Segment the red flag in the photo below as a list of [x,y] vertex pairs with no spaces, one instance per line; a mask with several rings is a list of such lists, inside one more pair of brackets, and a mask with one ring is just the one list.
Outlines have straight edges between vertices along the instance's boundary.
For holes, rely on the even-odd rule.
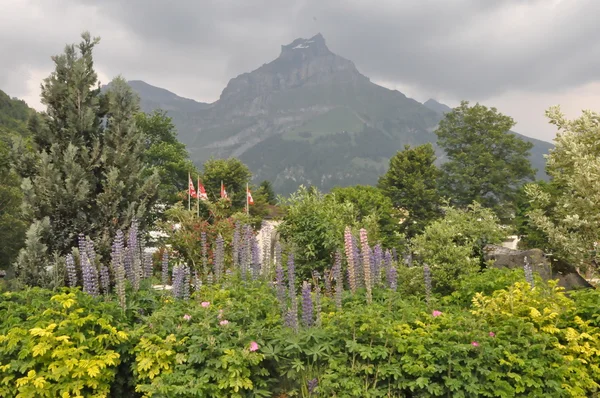
[[191,176],[189,178],[189,193],[192,198],[197,198],[197,196]]
[[198,198],[202,200],[208,200],[207,194],[205,190],[205,187],[200,183],[199,182],[198,188],[199,192],[198,193]]
[[221,198],[228,198],[227,193],[223,184],[223,181],[221,184]]
[[251,193],[251,192],[248,188],[247,190],[247,201],[249,205],[253,205],[254,203]]

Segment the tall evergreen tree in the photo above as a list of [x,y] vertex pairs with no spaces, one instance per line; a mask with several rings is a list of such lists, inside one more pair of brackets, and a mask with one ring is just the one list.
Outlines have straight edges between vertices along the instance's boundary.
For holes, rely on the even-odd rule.
[[95,240],[100,254],[107,255],[111,238],[118,228],[124,229],[134,217],[144,223],[146,212],[155,200],[158,181],[156,174],[144,179],[143,146],[142,135],[136,127],[134,117],[139,110],[139,100],[122,78],[116,78],[105,95],[101,94],[93,64],[92,50],[100,40],[85,32],[78,46],[68,45],[63,55],[53,57],[55,71],[42,83],[42,103],[47,106],[46,112],[29,123],[38,154],[36,167],[31,176],[25,176],[22,186],[24,195],[24,212],[31,225],[27,235],[26,247],[22,250],[16,264],[17,277],[30,284],[43,284],[45,270],[39,268],[44,264],[34,260],[51,253],[64,255],[75,245],[78,234],[83,233]]

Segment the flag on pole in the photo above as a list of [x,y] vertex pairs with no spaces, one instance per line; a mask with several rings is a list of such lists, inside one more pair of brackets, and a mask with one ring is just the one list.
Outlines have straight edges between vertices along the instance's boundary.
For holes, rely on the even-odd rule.
[[253,205],[254,203],[252,195],[251,196],[251,192],[248,187],[247,190],[247,202],[249,205]]
[[225,198],[229,197],[227,195],[227,191],[226,191],[222,181],[221,182],[221,198]]
[[208,197],[204,187],[199,181],[198,184],[198,198],[202,200],[208,200]]
[[189,196],[193,198],[197,198],[197,196],[193,182],[191,178],[191,176],[189,176]]

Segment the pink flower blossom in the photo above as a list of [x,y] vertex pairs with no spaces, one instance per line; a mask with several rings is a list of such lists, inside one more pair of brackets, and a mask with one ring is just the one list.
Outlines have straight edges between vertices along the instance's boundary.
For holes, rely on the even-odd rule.
[[436,310],[435,309],[432,313],[433,318],[434,317],[437,317],[443,314],[441,313],[443,312]]
[[475,347],[479,347],[479,343],[475,341],[474,341],[470,344]]
[[186,313],[183,317],[184,320],[189,321],[191,320],[191,315],[187,314]]
[[229,322],[228,320],[223,320],[218,323],[222,326],[223,326],[227,325]]
[[201,305],[202,307],[206,308],[210,306],[210,302],[202,302]]
[[253,340],[250,344],[250,346],[249,350],[252,352],[257,351],[259,349],[259,345],[254,341]]
[[222,319],[224,315],[223,312],[222,308],[221,310],[220,308],[218,315],[218,319]]
[[489,334],[490,337],[495,337],[495,333],[490,331]]

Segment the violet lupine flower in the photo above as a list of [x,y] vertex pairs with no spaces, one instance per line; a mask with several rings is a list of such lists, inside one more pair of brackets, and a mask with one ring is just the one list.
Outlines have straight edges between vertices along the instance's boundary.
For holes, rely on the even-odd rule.
[[85,249],[87,256],[89,260],[92,265],[95,265],[96,254],[93,241],[88,237],[86,239],[85,245]]
[[199,271],[194,270],[194,274],[192,284],[194,291],[199,291],[202,285],[202,280],[198,272]]
[[285,318],[285,326],[290,328],[297,332],[298,328],[298,318],[297,297],[294,295],[290,300],[290,306],[287,311]]
[[313,325],[314,314],[313,313],[313,303],[311,293],[311,285],[308,281],[304,281],[302,287],[302,320],[304,326],[309,327]]
[[242,252],[240,257],[241,261],[242,277],[245,281],[250,271],[250,267],[252,260],[252,244],[253,234],[252,229],[250,225],[245,225],[243,228],[243,233],[244,231],[242,242]]
[[87,244],[85,236],[81,233],[78,236],[78,247],[80,259],[80,268],[83,264],[83,263],[82,259],[84,255],[87,256]]
[[389,288],[390,282],[390,271],[392,267],[392,255],[390,250],[386,250],[384,254],[383,263],[383,268],[385,273],[386,281]]
[[426,300],[428,306],[430,303],[431,293],[432,287],[431,272],[430,267],[426,264],[425,263],[423,267],[424,275],[425,286]]
[[341,267],[341,254],[339,250],[335,254],[333,270],[333,276],[336,284],[335,287],[335,300],[337,308],[340,309],[342,308],[343,281]]
[[126,305],[125,288],[125,283],[126,273],[124,265],[124,237],[122,231],[118,230],[112,246],[111,256],[111,260],[113,271],[115,274],[115,289],[119,299],[121,307],[125,310]]
[[288,260],[287,264],[288,268],[287,270],[288,276],[288,282],[289,296],[291,297],[295,295],[295,272],[294,255],[295,254],[291,253],[288,256]]
[[286,305],[286,289],[284,283],[284,271],[280,261],[277,261],[275,272],[276,280],[276,292],[277,298],[280,304],[282,317],[286,316],[285,315]]
[[260,255],[260,250],[256,236],[252,236],[251,243],[251,247],[252,269],[252,278],[255,279],[259,276],[261,268]]
[[394,266],[391,266],[388,272],[387,278],[388,282],[388,286],[392,291],[396,291],[397,289],[397,281],[398,277],[397,270]]
[[348,280],[351,291],[355,293],[357,286],[356,279],[357,281],[355,270],[355,260],[356,260],[354,247],[351,230],[349,226],[346,226],[344,234],[345,252],[348,265]]
[[286,325],[296,330],[298,329],[298,306],[296,293],[295,286],[295,271],[294,256],[292,252],[288,256],[288,290],[289,288],[288,294],[290,298],[290,307],[287,314],[286,319]]
[[103,294],[108,295],[110,291],[110,280],[109,269],[105,265],[101,265],[100,270],[100,281],[102,292]]
[[75,262],[72,254],[68,254],[66,257],[66,268],[68,279],[68,281],[69,287],[73,288],[77,286],[77,272],[75,266]]
[[207,276],[209,272],[208,265],[208,251],[207,240],[207,236],[206,232],[202,231],[201,234],[201,246],[202,266],[202,270],[205,277]]
[[166,249],[163,253],[162,257],[161,268],[161,276],[163,286],[168,284],[169,274],[168,259],[169,257],[167,252]]
[[309,396],[311,396],[315,391],[318,386],[318,380],[317,378],[313,378],[307,382],[307,388]]
[[173,281],[172,292],[174,297],[179,298],[183,298],[183,288],[185,277],[185,273],[183,264],[178,264],[173,267]]
[[366,295],[367,301],[369,304],[372,300],[372,283],[370,261],[370,248],[368,242],[367,232],[363,227],[360,231],[360,238],[363,255],[363,259],[364,281],[366,289]]
[[527,257],[525,257],[524,260],[524,269],[525,277],[526,281],[530,284],[531,288],[534,288],[534,282],[533,271],[531,265],[530,265]]
[[189,300],[190,296],[190,279],[191,277],[190,272],[190,268],[186,265],[184,265],[183,271],[184,275],[184,279],[182,289],[182,296],[184,300]]
[[224,241],[220,233],[215,241],[214,266],[214,272],[215,282],[218,283],[220,282],[223,274],[224,268]]
[[321,290],[319,284],[315,285],[315,315],[316,319],[315,324],[318,326],[322,325],[321,324],[321,313],[322,309],[321,302]]
[[152,276],[153,272],[153,267],[152,254],[147,252],[145,253],[144,254],[144,268],[143,266],[144,272],[144,278],[149,278]]
[[376,272],[375,259],[374,250],[371,248],[369,248],[369,254],[370,272],[372,283],[372,287],[377,286],[377,281]]
[[239,267],[240,255],[240,241],[241,235],[240,237],[241,224],[238,220],[235,225],[235,228],[233,236],[232,244],[232,248],[233,268],[236,269]]
[[139,290],[139,285],[140,279],[142,272],[142,265],[139,256],[139,244],[138,237],[139,233],[137,220],[133,219],[129,230],[128,237],[127,247],[129,254],[130,264],[130,273],[128,276],[133,286],[134,290]]
[[332,275],[331,269],[327,268],[329,269],[325,269],[324,273],[324,277],[325,293],[326,296],[331,296],[332,292],[331,277],[331,273]]
[[382,247],[380,243],[378,243],[373,249],[373,257],[374,263],[373,267],[375,272],[374,277],[375,284],[379,285],[381,282],[381,273],[383,262],[383,251]]
[[81,259],[82,263],[81,265],[82,271],[83,287],[83,291],[93,296],[99,296],[98,273],[96,267],[91,264],[85,252]]
[[356,288],[360,288],[364,286],[364,278],[363,261],[363,257],[361,254],[359,242],[358,242],[356,237],[352,236],[353,245],[354,267],[355,276],[356,280]]

